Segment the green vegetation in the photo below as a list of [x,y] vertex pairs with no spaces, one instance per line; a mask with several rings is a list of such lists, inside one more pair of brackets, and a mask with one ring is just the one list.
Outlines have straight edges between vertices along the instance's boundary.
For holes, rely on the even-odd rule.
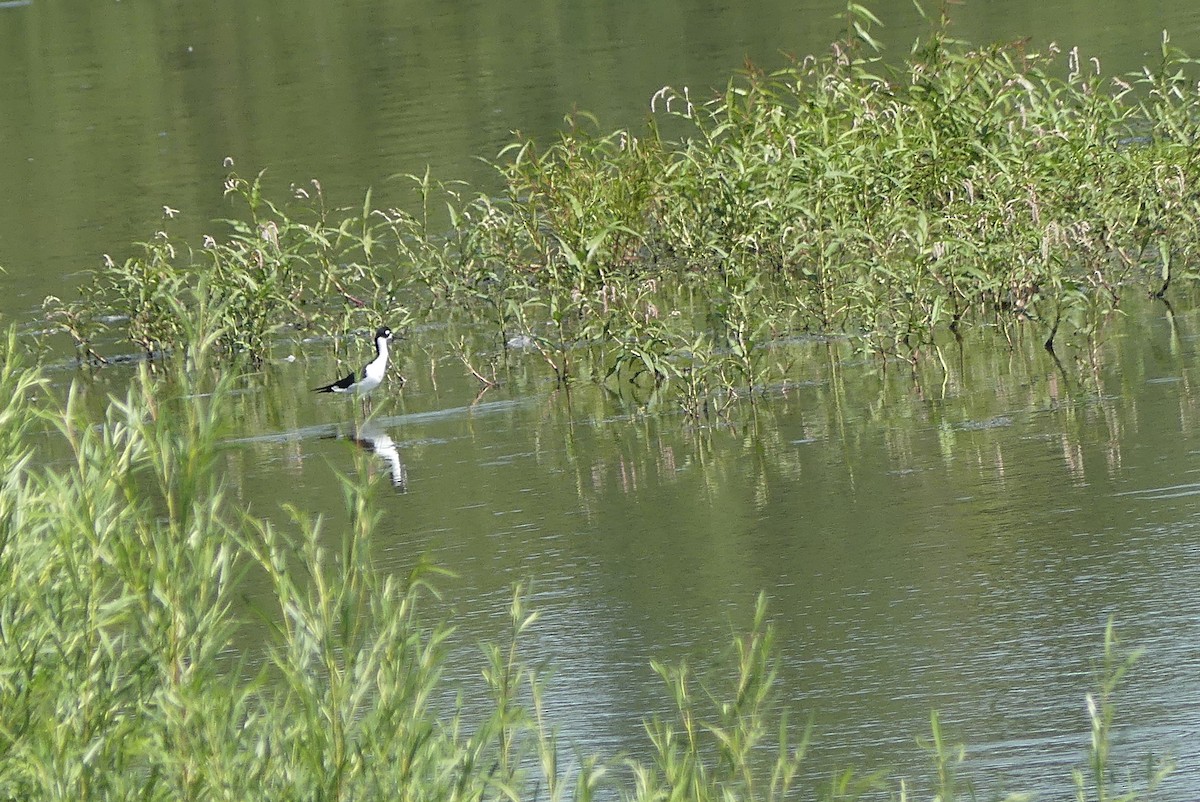
[[[823,58],[810,58],[772,73],[746,73],[708,103],[665,87],[652,100],[657,115],[644,132],[604,132],[584,115],[571,119],[560,140],[545,147],[518,139],[494,163],[505,185],[496,197],[412,175],[416,213],[373,209],[369,193],[360,210],[329,210],[316,184],[280,205],[263,198],[259,183],[231,175],[225,190],[246,204],[225,235],[191,249],[160,232],[134,258],[106,264],[78,302],[47,301],[49,311],[91,357],[108,319],[149,354],[176,348],[182,340],[165,302],[201,285],[228,322],[224,352],[263,355],[281,329],[338,333],[378,321],[447,320],[472,332],[450,346],[482,381],[503,380],[480,363],[514,337],[536,351],[558,381],[588,378],[621,392],[667,391],[695,413],[788,378],[787,343],[802,334],[850,336],[867,351],[914,360],[934,348],[935,334],[978,322],[1030,329],[1051,348],[1062,333],[1091,337],[1127,292],[1163,294],[1178,281],[1195,277],[1198,234],[1200,102],[1187,70],[1194,64],[1163,39],[1160,63],[1132,76],[1105,77],[1097,61],[1073,51],[1031,52],[1023,42],[973,49],[948,37],[944,13],[901,64],[876,55],[871,12],[849,3],[846,36]],[[682,132],[673,139],[660,134],[660,121]]]
[[[789,378],[788,342],[803,334],[847,336],[879,356],[919,360],[944,332],[983,322],[1032,329],[1050,345],[1063,330],[1090,336],[1128,291],[1161,294],[1195,270],[1197,97],[1182,70],[1191,63],[1165,43],[1159,68],[1108,82],[1074,55],[1032,54],[1018,44],[973,50],[948,38],[942,19],[899,67],[873,56],[872,15],[850,3],[846,36],[827,57],[741,78],[707,104],[666,88],[654,105],[681,134],[607,132],[580,116],[552,146],[516,141],[496,162],[505,190],[495,197],[413,176],[417,211],[327,209],[317,184],[281,204],[263,197],[259,181],[230,176],[226,189],[245,209],[193,249],[161,232],[127,260],[109,260],[75,302],[47,299],[47,312],[74,338],[82,358],[100,360],[108,328],[164,363],[160,376],[142,364],[129,391],[90,415],[76,386],[58,399],[9,334],[0,363],[0,388],[11,400],[0,414],[0,799],[589,799],[612,790],[631,800],[789,799],[810,782],[803,772],[810,730],[797,737],[774,697],[777,661],[762,599],[749,632],[731,643],[726,686],[701,684],[687,665],[653,664],[668,692],[673,716],[646,721],[647,759],[586,755],[568,766],[544,711],[545,676],[522,659],[523,637],[536,615],[515,590],[507,639],[482,650],[488,709],[450,706],[441,676],[452,626],[423,614],[440,569],[419,562],[401,579],[370,564],[375,509],[366,470],[342,483],[351,524],[333,539],[302,509],[285,530],[235,503],[222,471],[222,422],[230,419],[231,365],[264,358],[276,337],[436,319],[470,335],[446,339],[481,381],[502,381],[501,366],[479,364],[515,338],[528,343],[557,382],[591,379],[618,392],[667,393],[696,416]],[[1073,776],[1078,800],[1135,798],[1142,787],[1116,782],[1109,761],[1114,691],[1135,657],[1120,651],[1110,627],[1093,697],[1088,765]],[[975,796],[959,773],[966,751],[950,744],[936,715],[930,719],[928,788],[940,801]],[[909,781],[845,771],[815,792],[825,800],[878,794],[909,799]],[[246,599],[261,587],[270,603]]]
[[[370,481],[348,477],[343,483],[350,524],[329,549],[318,521],[295,509],[287,532],[242,509],[224,478],[221,429],[230,416],[230,378],[213,360],[227,333],[205,326],[178,303],[173,310],[191,346],[187,359],[169,359],[163,375],[153,377],[145,364],[125,396],[110,398],[98,422],[74,387],[56,399],[35,367],[26,365],[11,331],[0,359],[0,390],[12,399],[1,414],[0,524],[0,799],[437,799],[588,799],[614,789],[630,800],[789,799],[801,786],[808,731],[796,742],[773,694],[778,666],[763,598],[748,633],[733,640],[725,680],[700,685],[687,665],[653,665],[665,682],[675,714],[646,722],[649,759],[616,762],[586,755],[568,766],[543,709],[545,676],[522,659],[522,638],[535,617],[515,590],[507,639],[483,649],[482,672],[492,699],[486,710],[449,706],[441,674],[452,627],[420,613],[439,570],[418,561],[405,579],[383,574],[369,563],[375,515]],[[1136,656],[1120,652],[1110,629],[1097,685],[1088,773],[1076,775],[1080,799],[1111,799],[1115,786],[1108,763],[1114,689]],[[930,787],[945,801],[965,793],[954,771],[964,752],[947,744],[935,715],[932,724]],[[885,774],[834,776],[821,798],[838,799],[897,791]]]

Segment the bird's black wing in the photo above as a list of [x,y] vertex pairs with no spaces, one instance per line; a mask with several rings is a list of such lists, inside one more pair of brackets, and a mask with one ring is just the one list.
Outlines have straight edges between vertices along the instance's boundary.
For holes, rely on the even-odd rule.
[[313,392],[329,392],[329,393],[348,390],[355,383],[355,374],[352,372],[340,380],[318,388],[314,388]]

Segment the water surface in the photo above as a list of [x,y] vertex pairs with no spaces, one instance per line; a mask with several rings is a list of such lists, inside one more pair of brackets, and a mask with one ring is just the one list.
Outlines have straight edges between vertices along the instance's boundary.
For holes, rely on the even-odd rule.
[[[106,252],[120,258],[162,225],[163,205],[185,213],[171,227],[198,240],[211,219],[231,214],[221,194],[227,156],[245,176],[267,170],[266,183],[282,197],[289,185],[319,179],[333,204],[359,204],[370,186],[379,202],[410,206],[415,200],[394,174],[422,174],[494,188],[495,176],[478,158],[493,157],[517,131],[545,140],[561,129],[563,116],[577,109],[595,113],[606,128],[644,126],[652,94],[666,84],[689,87],[703,99],[749,61],[771,70],[791,57],[823,52],[844,28],[833,16],[846,6],[842,0],[756,0],[744,3],[616,0],[565,4],[362,0],[332,4],[316,0],[243,0],[75,3],[64,0],[38,0],[0,10],[0,201],[1,314],[26,315],[48,294],[68,294]],[[951,6],[954,34],[981,43],[1029,38],[1039,49],[1052,41],[1102,59],[1105,69],[1122,73],[1157,57],[1162,29],[1170,29],[1174,45],[1200,54],[1200,8],[1188,3],[1159,4],[1132,12],[1119,0],[1064,4],[1019,0],[990,0]],[[909,0],[870,3],[887,27],[875,32],[897,59],[926,28]]]
[[[1146,753],[1171,754],[1180,763],[1166,797],[1197,799],[1200,713],[1199,399],[1194,299],[1177,299],[1178,318],[1161,305],[1130,303],[1096,343],[1065,343],[1058,363],[1022,331],[1015,346],[987,330],[913,371],[856,357],[849,342],[806,343],[792,383],[758,405],[734,407],[727,420],[693,423],[671,408],[643,411],[637,398],[615,399],[592,387],[555,388],[535,356],[512,355],[506,386],[483,395],[455,359],[430,359],[436,329],[396,345],[407,384],[379,401],[373,430],[359,430],[353,404],[304,392],[340,374],[328,343],[295,344],[293,356],[244,379],[228,456],[232,489],[247,506],[285,521],[280,502],[324,515],[331,546],[343,520],[336,477],[364,455],[381,480],[378,564],[402,572],[427,553],[460,575],[442,585],[459,631],[450,677],[473,704],[482,694],[476,640],[500,637],[514,581],[528,581],[541,618],[526,648],[554,669],[550,712],[566,738],[590,754],[646,753],[641,717],[668,709],[648,661],[690,659],[702,674],[715,671],[731,634],[748,625],[756,594],[766,591],[782,648],[781,704],[816,726],[811,775],[824,778],[837,767],[891,768],[922,786],[930,766],[915,741],[936,708],[950,737],[970,744],[969,771],[986,798],[1002,789],[1066,793],[1070,768],[1082,764],[1088,728],[1084,702],[1108,617],[1146,655],[1119,695],[1117,763],[1136,771]],[[220,193],[226,155],[278,189],[318,176],[334,203],[356,202],[372,186],[381,202],[409,202],[393,174],[431,171],[487,186],[492,177],[474,158],[493,155],[516,129],[545,139],[574,107],[594,111],[607,126],[640,126],[659,86],[719,87],[748,58],[770,68],[789,54],[821,50],[836,33],[839,2],[490,4],[269,2],[71,4],[37,0],[0,10],[0,247],[0,313],[33,326],[44,294],[68,294],[104,251],[120,256],[160,225],[163,204],[191,215],[171,224],[196,233],[227,210]],[[1007,0],[955,7],[957,33],[980,42],[1029,36],[1102,54],[1107,69],[1131,69],[1157,50],[1161,28],[1171,28],[1175,44],[1200,54],[1200,12],[1188,4],[1131,13],[1126,3],[1052,4]],[[892,52],[903,52],[920,27],[909,3],[878,4]],[[93,379],[92,396],[124,389],[128,368],[112,367]],[[395,450],[381,456],[363,450],[387,435]]]
[[[1138,773],[1148,756],[1171,756],[1180,764],[1163,798],[1195,799],[1200,696],[1199,515],[1200,396],[1196,392],[1197,311],[1171,316],[1163,304],[1132,302],[1095,343],[1065,343],[1057,361],[1021,328],[1011,349],[999,332],[985,330],[942,346],[948,372],[933,360],[917,370],[856,357],[848,341],[809,343],[794,383],[758,404],[735,407],[726,420],[696,423],[668,408],[647,415],[584,384],[567,393],[538,372],[538,357],[513,355],[507,386],[481,395],[455,358],[430,362],[417,340],[397,344],[404,393],[381,398],[365,433],[354,401],[303,393],[338,370],[318,343],[294,349],[297,357],[246,379],[229,456],[231,477],[243,498],[261,512],[282,501],[325,514],[330,547],[336,547],[343,518],[335,476],[360,464],[379,478],[377,564],[404,574],[425,554],[459,574],[440,583],[458,632],[449,678],[476,711],[485,705],[478,642],[503,637],[513,582],[527,582],[541,617],[525,645],[527,658],[553,669],[549,709],[568,742],[591,754],[647,754],[642,717],[671,712],[650,660],[687,660],[712,682],[725,664],[730,636],[748,626],[756,594],[766,592],[782,656],[779,704],[799,722],[812,718],[817,735],[808,776],[815,784],[840,767],[887,768],[923,788],[932,772],[918,741],[935,709],[949,737],[970,746],[966,774],[986,798],[1004,789],[1068,795],[1071,769],[1083,765],[1089,725],[1085,709],[1110,616],[1125,644],[1147,652],[1118,695],[1117,766]],[[397,449],[392,457],[367,451],[383,433]],[[404,463],[403,487],[393,487],[395,456]]]

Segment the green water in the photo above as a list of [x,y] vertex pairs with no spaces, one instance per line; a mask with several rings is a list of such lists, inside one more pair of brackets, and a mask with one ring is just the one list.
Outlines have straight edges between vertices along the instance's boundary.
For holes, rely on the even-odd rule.
[[[229,453],[229,478],[239,498],[261,512],[286,502],[326,516],[332,542],[342,513],[334,472],[352,470],[358,457],[383,480],[378,563],[401,572],[426,553],[460,574],[442,585],[460,631],[452,676],[470,700],[482,692],[475,642],[500,631],[513,581],[530,580],[541,618],[527,648],[555,668],[550,709],[566,740],[603,755],[642,749],[641,717],[666,707],[650,658],[716,664],[731,632],[747,624],[757,591],[766,590],[784,654],[782,698],[798,720],[815,719],[814,774],[847,764],[929,776],[915,740],[936,707],[949,734],[971,744],[969,769],[982,789],[1063,790],[1087,743],[1085,696],[1107,616],[1147,655],[1119,697],[1117,762],[1136,771],[1145,753],[1173,754],[1180,766],[1166,796],[1196,799],[1196,723],[1200,718],[1200,516],[1200,395],[1195,356],[1200,320],[1193,298],[1175,298],[1178,312],[1132,299],[1096,343],[1065,343],[1058,364],[1034,343],[981,331],[913,370],[857,360],[846,342],[798,344],[794,383],[757,407],[735,407],[723,423],[696,427],[669,409],[642,415],[643,400],[554,387],[536,356],[511,354],[506,386],[482,395],[455,358],[431,360],[429,350],[448,333],[428,326],[397,345],[397,369],[373,419],[405,465],[404,490],[390,487],[393,463],[354,444],[354,404],[304,391],[342,374],[328,343],[281,344],[277,361],[244,380]],[[154,232],[166,204],[191,216],[171,224],[203,232],[203,221],[223,214],[222,160],[229,155],[246,174],[264,168],[276,189],[317,176],[333,202],[358,202],[369,185],[382,202],[407,202],[392,174],[424,171],[486,185],[490,178],[474,157],[494,155],[514,129],[550,137],[571,108],[592,110],[609,126],[642,124],[653,92],[667,82],[703,92],[749,59],[765,66],[823,47],[836,32],[836,3],[661,3],[493,4],[261,2],[71,4],[39,1],[0,10],[0,186],[0,312],[34,329],[42,296],[71,293],[83,270]],[[1123,3],[982,2],[956,8],[956,33],[977,41],[1027,36],[1102,55],[1106,69],[1133,69],[1170,28],[1174,44],[1200,54],[1200,11],[1186,3],[1133,12]],[[910,3],[895,3],[882,38],[901,53],[920,29]],[[112,367],[95,376],[92,397],[124,388],[128,368]]]
[[[434,2],[218,0],[204,4],[99,1],[81,6],[61,0],[33,0],[26,6],[0,7],[0,254],[1,313],[22,314],[39,305],[43,295],[68,291],[104,252],[119,256],[160,226],[164,204],[191,216],[172,225],[201,234],[206,220],[228,214],[222,198],[223,160],[230,156],[245,175],[268,169],[268,183],[279,191],[318,178],[334,203],[358,203],[369,186],[381,202],[410,202],[392,175],[424,172],[486,187],[492,176],[476,157],[494,156],[516,130],[541,138],[552,136],[572,109],[594,112],[606,127],[643,125],[652,94],[665,84],[688,86],[702,99],[748,61],[767,68],[783,64],[785,54],[821,53],[839,32],[838,0],[762,0],[746,3],[682,2],[489,3],[478,0],[448,4]],[[1174,44],[1200,55],[1200,9],[1188,2],[1160,3],[1133,11],[1117,0],[1083,3],[992,0],[953,6],[953,33],[979,43],[1029,37],[1038,48],[1052,41],[1101,57],[1106,71],[1133,70],[1157,53],[1162,29],[1171,30]],[[908,0],[871,4],[888,25],[877,34],[898,57],[925,27]]]

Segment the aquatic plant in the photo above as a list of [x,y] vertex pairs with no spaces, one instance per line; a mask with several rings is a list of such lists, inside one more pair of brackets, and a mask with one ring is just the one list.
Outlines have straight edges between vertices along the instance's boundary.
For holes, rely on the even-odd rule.
[[[524,644],[535,618],[521,586],[514,590],[507,631],[483,649],[482,672],[491,700],[482,710],[448,705],[443,674],[452,626],[423,612],[443,570],[416,559],[407,572],[387,574],[371,562],[377,511],[366,464],[342,481],[348,524],[331,540],[320,519],[295,508],[281,527],[237,503],[226,483],[224,432],[233,393],[221,346],[229,335],[180,304],[178,323],[191,348],[156,373],[143,363],[128,390],[93,413],[76,386],[59,398],[24,356],[11,329],[0,347],[0,390],[11,400],[0,414],[0,768],[0,797],[12,799],[379,799],[446,800],[594,798],[602,789],[633,800],[782,800],[809,782],[802,773],[811,727],[796,738],[776,696],[778,659],[764,595],[759,597],[749,630],[732,638],[726,657],[712,666],[652,664],[664,682],[673,714],[647,719],[648,758],[617,763],[586,753],[575,763],[560,762],[561,745],[543,699],[550,677],[524,659]],[[1137,656],[1120,650],[1110,625],[1091,710],[1092,738],[1088,768],[1076,775],[1080,798],[1112,799],[1117,785],[1110,762],[1114,693]],[[949,746],[935,715],[931,722],[932,786],[943,800],[955,797],[964,750]],[[846,770],[818,798],[841,799],[874,789],[896,792],[895,779]]]
[[195,250],[160,232],[127,261],[107,260],[78,303],[50,302],[49,309],[83,354],[94,354],[104,321],[117,321],[127,338],[152,355],[179,345],[169,302],[203,282],[227,325],[223,351],[261,356],[289,328],[336,333],[386,319],[450,319],[473,327],[496,354],[517,340],[540,358],[558,383],[590,379],[627,393],[669,393],[695,415],[786,380],[786,343],[798,334],[849,335],[862,350],[916,362],[931,349],[936,333],[983,322],[1030,329],[1051,349],[1065,338],[1093,338],[1128,293],[1160,295],[1196,277],[1200,117],[1193,61],[1163,38],[1158,63],[1130,76],[1105,76],[1098,59],[1050,45],[1038,52],[1022,41],[974,48],[948,36],[946,6],[903,60],[878,55],[880,20],[859,4],[847,3],[844,35],[824,57],[809,57],[771,72],[749,69],[712,100],[664,87],[651,99],[652,119],[643,131],[607,131],[586,115],[571,116],[559,138],[547,146],[519,137],[492,162],[504,185],[496,196],[413,174],[413,210],[373,209],[369,192],[360,209],[327,209],[318,184],[296,188],[286,204],[264,199],[259,182],[230,174],[225,191],[244,208]]
[[[1091,728],[1088,750],[1087,771],[1076,769],[1072,774],[1078,802],[1107,802],[1114,799],[1131,800],[1153,793],[1174,767],[1171,762],[1148,756],[1144,776],[1139,783],[1128,778],[1121,780],[1113,775],[1110,757],[1111,740],[1115,716],[1114,691],[1141,656],[1141,650],[1122,650],[1120,646],[1111,617],[1105,627],[1103,655],[1096,671],[1095,692],[1086,694],[1086,706]],[[1124,788],[1124,793],[1117,793],[1118,788]]]

